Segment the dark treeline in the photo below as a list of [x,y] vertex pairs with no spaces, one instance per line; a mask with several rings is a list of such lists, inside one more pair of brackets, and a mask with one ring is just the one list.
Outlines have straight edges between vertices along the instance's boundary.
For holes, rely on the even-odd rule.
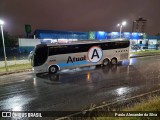
[[[8,32],[4,31],[4,36],[5,46],[8,47],[16,47],[17,45],[18,39],[8,34]],[[3,47],[2,35],[0,31],[0,47]]]

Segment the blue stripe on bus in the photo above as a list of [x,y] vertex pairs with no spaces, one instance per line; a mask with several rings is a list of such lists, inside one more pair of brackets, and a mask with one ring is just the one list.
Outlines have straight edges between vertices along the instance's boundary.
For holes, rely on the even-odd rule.
[[76,66],[88,64],[90,63],[87,61],[79,61],[77,62],[72,63],[70,62],[68,63],[64,62],[58,63],[58,64],[60,68],[74,66]]

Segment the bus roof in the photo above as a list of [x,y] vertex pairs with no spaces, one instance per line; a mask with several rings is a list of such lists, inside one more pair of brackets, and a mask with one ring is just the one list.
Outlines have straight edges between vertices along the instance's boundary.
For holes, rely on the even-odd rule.
[[94,43],[98,43],[109,42],[122,41],[129,41],[129,39],[111,39],[107,40],[88,40],[74,41],[70,41],[66,43],[51,43],[47,44],[47,46],[51,46],[64,45],[68,45],[81,44]]

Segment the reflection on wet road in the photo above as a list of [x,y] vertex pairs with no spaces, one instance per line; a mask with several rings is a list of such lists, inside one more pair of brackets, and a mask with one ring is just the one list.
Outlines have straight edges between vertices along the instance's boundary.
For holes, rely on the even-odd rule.
[[[65,70],[60,72],[55,75],[52,75],[45,73],[37,75],[37,76],[32,73],[28,73],[22,74],[20,73],[16,75],[9,75],[6,77],[0,77],[0,110],[25,111],[73,111],[85,109],[89,107],[92,104],[100,105],[104,101],[107,103],[128,98],[137,95],[158,89],[160,89],[160,56],[153,57],[135,58],[130,59],[130,61],[126,61],[122,62],[122,65],[112,66],[107,67],[103,68],[104,67],[91,67],[79,68],[71,70]],[[5,80],[7,81],[5,84]]]

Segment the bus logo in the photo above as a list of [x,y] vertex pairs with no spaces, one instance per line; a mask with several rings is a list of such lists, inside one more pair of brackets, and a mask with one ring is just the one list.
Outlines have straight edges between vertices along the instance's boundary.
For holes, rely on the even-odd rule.
[[73,59],[70,55],[68,58],[67,63],[71,62],[72,63],[80,61],[82,61],[86,60],[86,56],[84,54],[84,57],[73,57]]
[[88,52],[88,56],[87,54],[88,58],[88,59],[90,62],[94,62],[94,63],[98,62],[102,59],[103,55],[103,53],[102,49],[98,46],[94,46],[90,48]]

